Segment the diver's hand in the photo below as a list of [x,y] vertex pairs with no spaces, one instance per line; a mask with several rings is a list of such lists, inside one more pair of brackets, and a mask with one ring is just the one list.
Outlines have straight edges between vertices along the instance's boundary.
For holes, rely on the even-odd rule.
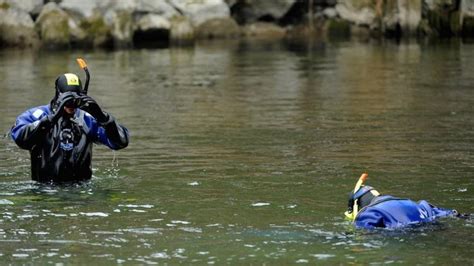
[[77,93],[71,92],[67,92],[60,94],[60,95],[57,100],[57,107],[54,109],[52,114],[47,117],[48,120],[53,123],[53,124],[57,122],[61,116],[65,113],[64,107],[69,104],[70,104],[78,97]]
[[102,111],[102,110],[95,100],[91,97],[86,95],[82,96],[81,97],[81,104],[79,108],[85,111],[94,117],[98,122],[102,124],[106,123],[109,119],[109,115]]

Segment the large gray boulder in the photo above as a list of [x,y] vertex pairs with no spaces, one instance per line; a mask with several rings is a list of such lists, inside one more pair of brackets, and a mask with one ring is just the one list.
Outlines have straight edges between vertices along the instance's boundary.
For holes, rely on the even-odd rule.
[[64,48],[69,47],[70,43],[69,17],[67,13],[60,8],[56,3],[50,2],[44,6],[36,22],[36,27],[38,32],[39,32],[42,43],[42,45],[48,48]]
[[137,0],[136,3],[136,7],[135,11],[141,13],[151,13],[160,15],[168,19],[172,18],[174,16],[179,15],[179,13],[172,5],[167,2],[163,0]]
[[386,34],[407,35],[414,34],[416,33],[422,18],[422,5],[421,1],[405,0],[387,0],[383,1],[379,0],[374,2],[369,0],[340,0],[336,6],[337,13],[343,20],[348,21],[358,26],[362,26],[367,27],[372,30]]
[[30,15],[25,11],[14,8],[0,8],[0,46],[4,45],[4,46],[31,47],[35,46],[39,43],[39,39],[37,34],[35,30],[35,26],[33,21]]
[[465,37],[474,37],[474,1],[470,1],[464,0],[461,3],[461,15],[462,35]]
[[164,30],[170,30],[171,24],[169,20],[164,17],[160,15],[154,14],[148,14],[144,16],[143,16],[137,21],[135,22],[134,29],[137,30],[143,31]]
[[171,24],[170,33],[170,43],[177,45],[186,45],[193,44],[195,39],[195,31],[190,21],[187,17],[181,16],[175,16],[170,20]]
[[235,1],[230,1],[226,1],[233,10],[232,15],[236,20],[240,24],[246,24],[255,22],[260,20],[264,18],[267,20],[274,20],[276,21],[282,18],[290,9],[296,1],[294,0],[277,0],[267,1],[257,0]]
[[202,24],[209,20],[230,18],[230,10],[228,5],[222,0],[202,0],[198,1],[192,0],[168,0],[173,7],[189,18],[194,27],[198,27]]
[[101,9],[102,13],[106,13],[109,11],[127,11],[131,13],[133,13],[135,10],[137,6],[137,1],[133,0],[102,0],[97,3],[99,8]]
[[86,1],[82,0],[64,0],[60,3],[60,7],[68,12],[72,13],[73,14],[82,18],[90,18],[94,16],[94,15],[98,10],[99,5],[97,1],[91,0]]
[[179,14],[177,10],[169,3],[165,0],[103,0],[97,2],[97,5],[102,12],[102,13],[106,13],[110,11],[127,11],[131,13],[145,14],[150,13],[161,15],[169,19],[173,16]]
[[0,0],[0,6],[7,6],[13,8],[19,9],[28,13],[33,14],[39,14],[40,11],[42,6],[43,6],[44,2],[43,0]]
[[250,2],[254,15],[258,18],[265,16],[271,16],[277,20],[281,18],[285,15],[295,2],[295,0],[283,0],[263,1],[254,0]]
[[363,0],[340,0],[336,6],[336,10],[341,18],[357,25],[362,26],[374,26],[376,19],[377,15],[376,13],[375,6],[371,4],[371,1]]
[[463,0],[462,2],[461,0],[461,10],[463,14],[463,15],[468,16],[474,16],[474,1]]
[[102,47],[109,46],[112,38],[111,33],[111,28],[107,26],[102,15],[95,14],[91,17],[86,19],[79,20],[79,21],[72,19],[69,20],[69,25],[71,37],[73,44],[77,46],[88,47]]
[[240,29],[237,23],[233,19],[229,18],[213,18],[215,19],[210,19],[200,24],[196,29],[195,27],[196,37],[200,39],[227,39],[237,37],[240,35]]
[[73,46],[80,47],[103,47],[109,45],[111,38],[111,30],[109,26],[105,24],[104,18],[99,7],[100,0],[90,0],[86,1],[82,0],[64,0],[59,4],[62,9],[66,11],[70,17],[68,21],[70,37],[70,41]]
[[384,10],[382,15],[383,31],[386,32],[395,32],[399,30],[406,35],[414,35],[416,32],[420,23],[422,16],[422,5],[421,1],[403,0],[393,0],[391,1],[386,1],[383,10]]
[[274,24],[273,23],[257,22],[258,23],[254,23],[244,26],[242,29],[244,38],[245,37],[250,37],[260,39],[276,40],[284,38],[286,34],[286,30],[285,29]]
[[[462,27],[462,18],[460,10],[458,8],[458,0],[422,0],[425,7],[423,11],[426,19],[422,22],[426,25],[424,31],[432,35],[436,36],[449,37],[457,35],[461,33]],[[465,2],[465,0],[462,0],[461,3]]]
[[131,47],[133,44],[133,13],[125,9],[123,10],[110,10],[105,14],[104,19],[106,26],[111,29],[109,30],[112,38],[114,48],[122,48]]

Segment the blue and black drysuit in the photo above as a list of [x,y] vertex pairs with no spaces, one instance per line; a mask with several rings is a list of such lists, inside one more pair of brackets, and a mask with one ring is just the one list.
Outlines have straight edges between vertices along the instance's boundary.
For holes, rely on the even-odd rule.
[[369,229],[378,228],[399,228],[422,223],[431,222],[440,217],[453,216],[457,215],[457,211],[437,207],[430,204],[426,201],[422,200],[417,202],[407,199],[396,198],[388,195],[382,195],[374,198],[369,205],[362,208],[358,213],[354,221],[356,227]]
[[76,109],[75,114],[71,117],[62,117],[53,123],[47,118],[52,112],[50,104],[30,109],[20,115],[11,130],[12,138],[20,148],[29,150],[31,157],[31,173],[32,179],[41,182],[58,182],[81,181],[90,179],[92,175],[91,161],[92,155],[92,143],[99,143],[103,144],[114,150],[125,148],[128,144],[129,135],[126,128],[118,124],[112,116],[107,114],[108,120],[104,123],[100,123],[88,113],[80,109]]

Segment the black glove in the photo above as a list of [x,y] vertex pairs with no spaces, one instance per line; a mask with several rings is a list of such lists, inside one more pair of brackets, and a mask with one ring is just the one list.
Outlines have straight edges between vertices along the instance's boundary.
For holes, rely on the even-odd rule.
[[109,119],[109,118],[108,114],[104,113],[100,107],[94,99],[89,96],[85,95],[84,95],[80,97],[81,102],[79,108],[85,111],[94,117],[98,122],[102,124],[106,123]]
[[74,100],[80,97],[76,94],[78,93],[70,92],[66,92],[61,94],[60,95],[56,102],[56,106],[53,111],[53,113],[48,116],[47,119],[48,120],[54,124],[55,123],[59,120],[59,119],[64,113],[65,112],[64,107],[69,104],[73,104]]

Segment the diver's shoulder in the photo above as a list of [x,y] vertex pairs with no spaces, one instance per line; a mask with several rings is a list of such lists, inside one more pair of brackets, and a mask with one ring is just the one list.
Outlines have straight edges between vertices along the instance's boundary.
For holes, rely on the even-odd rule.
[[45,115],[49,114],[50,112],[50,110],[49,105],[42,105],[40,106],[32,107],[25,111],[20,115],[25,116],[25,115],[29,116],[32,116],[38,119]]

